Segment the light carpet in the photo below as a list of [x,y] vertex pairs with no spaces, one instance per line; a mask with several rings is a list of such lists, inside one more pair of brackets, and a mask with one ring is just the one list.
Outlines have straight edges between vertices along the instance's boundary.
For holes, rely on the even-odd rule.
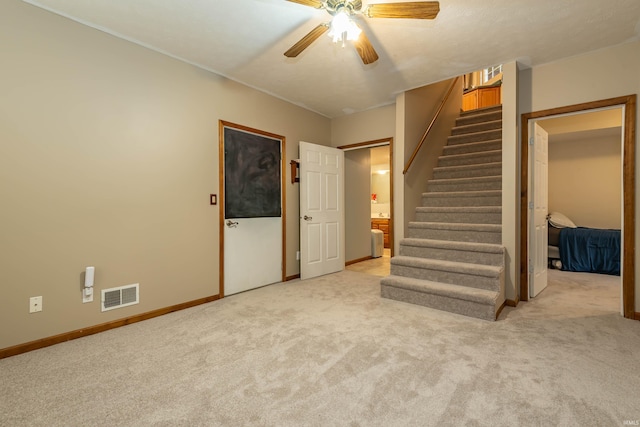
[[349,270],[310,280],[276,284],[143,322],[6,359],[0,361],[0,426],[483,426],[619,426],[640,420],[638,389],[640,382],[640,322],[625,319],[607,306],[568,306],[563,314],[556,306],[557,275],[552,274],[549,287],[534,302],[521,304],[517,309],[505,309],[497,322],[489,322],[380,298],[379,277]]

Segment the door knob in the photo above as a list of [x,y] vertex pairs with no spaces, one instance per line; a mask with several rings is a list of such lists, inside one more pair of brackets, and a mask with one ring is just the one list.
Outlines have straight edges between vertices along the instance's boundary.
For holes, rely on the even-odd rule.
[[312,217],[305,215],[304,215],[303,219],[307,221],[313,220],[312,219]]

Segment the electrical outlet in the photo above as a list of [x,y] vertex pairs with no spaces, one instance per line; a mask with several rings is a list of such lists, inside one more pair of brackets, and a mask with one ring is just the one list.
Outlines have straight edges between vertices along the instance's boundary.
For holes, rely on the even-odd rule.
[[42,310],[43,299],[41,295],[36,297],[31,297],[30,300],[30,313],[41,312]]
[[83,294],[83,298],[82,302],[85,303],[93,302],[93,287],[85,287],[82,292]]

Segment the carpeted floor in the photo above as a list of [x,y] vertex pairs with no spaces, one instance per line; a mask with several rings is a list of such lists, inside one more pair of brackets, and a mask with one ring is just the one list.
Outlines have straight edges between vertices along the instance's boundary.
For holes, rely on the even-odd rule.
[[[592,290],[588,285],[567,283],[568,279],[551,273],[549,287],[534,301],[505,309],[497,322],[483,321],[380,298],[379,277],[350,270],[306,281],[290,281],[239,294],[212,303],[0,361],[0,426],[477,426],[619,426],[640,421],[638,389],[640,382],[640,322],[623,319],[618,312],[619,301],[588,305],[574,303]],[[594,286],[619,292],[619,283],[608,283],[605,277],[593,280]],[[563,292],[574,292],[571,300]]]
[[390,273],[390,249],[385,248],[383,252],[383,256],[352,264],[346,267],[347,270],[352,271],[365,273],[382,277],[388,276]]

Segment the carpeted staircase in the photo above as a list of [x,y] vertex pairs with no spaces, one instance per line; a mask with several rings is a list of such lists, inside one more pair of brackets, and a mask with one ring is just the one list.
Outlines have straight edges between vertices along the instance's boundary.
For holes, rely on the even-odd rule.
[[464,112],[458,118],[428,185],[427,192],[422,194],[422,206],[416,208],[416,220],[408,225],[408,237],[400,242],[399,255],[391,259],[391,275],[381,280],[381,297],[408,302],[486,320],[494,320],[504,301],[504,249],[501,243],[501,188],[502,108],[498,106]]

